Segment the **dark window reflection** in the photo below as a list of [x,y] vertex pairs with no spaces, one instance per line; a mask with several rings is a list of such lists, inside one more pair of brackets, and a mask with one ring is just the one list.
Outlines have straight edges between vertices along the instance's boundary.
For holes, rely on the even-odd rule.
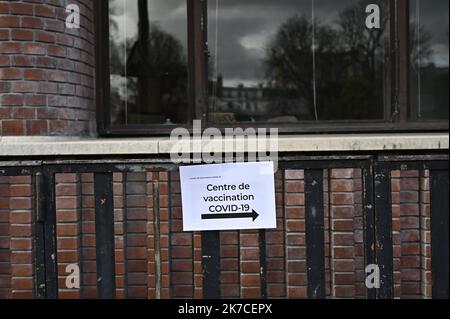
[[410,29],[411,51],[411,118],[414,120],[440,120],[449,119],[448,107],[449,103],[449,15],[449,0],[436,0],[432,1],[418,0],[412,0],[410,3],[411,31]]
[[[211,55],[209,63],[210,120],[217,122],[290,122],[328,120],[377,120],[390,119],[389,20],[388,1],[374,1],[344,0],[340,1],[288,0],[208,0],[208,44]],[[367,4],[378,4],[381,9],[380,29],[368,29],[366,25],[366,8]]]
[[187,87],[187,15],[186,0],[109,0],[110,14],[110,74],[111,94],[110,99],[112,124],[159,124],[186,123],[188,110]]

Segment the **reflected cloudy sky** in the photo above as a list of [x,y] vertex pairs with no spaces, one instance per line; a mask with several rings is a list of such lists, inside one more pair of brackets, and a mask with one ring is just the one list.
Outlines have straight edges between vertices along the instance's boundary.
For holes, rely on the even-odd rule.
[[[263,78],[261,62],[266,44],[285,20],[297,14],[311,16],[313,2],[316,19],[324,23],[334,25],[337,19],[339,12],[348,6],[357,3],[357,0],[220,0],[208,0],[209,27],[209,44],[214,63],[217,67],[217,74],[222,73],[229,82],[255,83]],[[433,50],[435,55],[432,61],[441,66],[448,66],[448,0],[421,0],[422,9],[421,22],[433,35]],[[149,0],[149,12],[151,23],[159,25],[162,29],[176,37],[186,49],[187,43],[186,0]],[[114,10],[113,19],[117,22],[119,29],[115,37],[119,42],[126,38],[136,38],[138,17],[136,0],[110,0],[110,5]]]
[[[182,44],[185,49],[187,46],[187,15],[186,0],[148,0],[148,11],[151,24],[157,25],[163,30],[175,36]],[[137,0],[109,0],[110,6],[113,12],[112,18],[117,24],[119,30],[115,36],[118,42],[123,41],[124,38],[136,38],[138,29],[138,11]]]
[[441,67],[449,67],[449,0],[411,0],[410,7],[411,5],[411,18],[414,22],[419,21],[432,36],[432,44],[433,56],[430,62],[432,62]]

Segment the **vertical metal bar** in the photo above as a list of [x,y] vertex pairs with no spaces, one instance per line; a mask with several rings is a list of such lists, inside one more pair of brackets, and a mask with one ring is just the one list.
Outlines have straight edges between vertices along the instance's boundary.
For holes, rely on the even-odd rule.
[[431,243],[432,265],[432,297],[438,299],[449,299],[449,196],[449,174],[448,170],[430,170],[431,200]]
[[410,99],[409,92],[409,65],[410,61],[409,42],[409,0],[396,0],[391,2],[390,8],[391,12],[391,24],[390,24],[392,31],[391,44],[392,70],[393,88],[392,96],[394,108],[394,116],[393,120],[399,122],[407,122],[410,113],[408,108]]
[[260,275],[261,295],[261,299],[267,299],[267,277],[266,256],[266,231],[264,230],[260,230],[259,233],[259,240],[260,262]]
[[207,20],[205,11],[206,7],[206,0],[193,0],[188,2],[188,15],[189,19],[188,24],[188,31],[189,43],[192,43],[189,49],[188,60],[189,58],[189,85],[190,103],[194,103],[190,107],[190,120],[195,119],[202,119],[206,111],[206,99],[207,95],[206,88],[208,79],[207,76],[207,51],[206,47],[207,39]]
[[56,203],[55,180],[55,174],[50,168],[44,168],[44,172],[42,178],[43,182],[42,197],[44,200],[45,213],[44,230],[44,241],[45,250],[44,254],[45,258],[45,272],[46,294],[46,298],[50,299],[54,299],[58,298],[58,284],[57,261],[56,223]]
[[202,257],[203,279],[203,295],[205,299],[220,299],[220,231],[205,231],[201,233],[202,249]]
[[324,215],[323,182],[323,170],[305,170],[305,197],[306,231],[306,241],[308,288],[308,297],[314,299],[325,299],[325,263],[324,240]]
[[37,172],[33,177],[34,193],[34,209],[35,213],[34,224],[34,252],[35,290],[35,298],[40,299],[46,299],[45,264],[45,247],[44,228],[45,214],[44,216],[45,208],[45,197],[43,196],[44,184],[43,176],[41,172]]
[[391,180],[389,163],[375,163],[375,170],[374,188],[375,192],[375,205],[376,249],[376,262],[380,269],[380,288],[378,291],[377,297],[381,299],[389,299],[393,298],[393,254],[392,231],[392,210],[391,187]]
[[[376,248],[375,233],[375,212],[374,189],[373,162],[371,159],[363,169],[363,175],[362,173],[363,181],[363,210],[364,214],[363,218],[364,222],[364,238],[365,258],[365,262],[366,266],[372,264],[376,264],[375,246]],[[368,299],[376,299],[376,290],[368,288],[366,295]]]
[[111,299],[115,298],[115,267],[114,244],[114,219],[113,186],[113,177],[112,173],[94,173],[94,180],[95,206],[96,247],[97,277],[97,283],[98,297],[102,299]]

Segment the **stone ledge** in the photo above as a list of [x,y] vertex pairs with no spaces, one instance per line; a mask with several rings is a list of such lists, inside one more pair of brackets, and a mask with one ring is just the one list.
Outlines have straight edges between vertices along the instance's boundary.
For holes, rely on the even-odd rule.
[[[166,137],[158,138],[116,138],[112,139],[104,138],[48,137],[0,137],[0,156],[8,157],[19,156],[72,156],[93,155],[97,156],[120,155],[168,155],[175,143]],[[413,150],[417,151],[434,150],[449,150],[449,133],[430,133],[422,134],[412,133],[410,134],[369,134],[335,135],[279,135],[279,152],[301,153],[306,152],[337,152],[366,151]],[[257,142],[249,151],[258,151]],[[226,143],[231,140],[222,139],[220,143]],[[242,139],[236,140],[242,143]],[[207,141],[201,144],[206,145]]]

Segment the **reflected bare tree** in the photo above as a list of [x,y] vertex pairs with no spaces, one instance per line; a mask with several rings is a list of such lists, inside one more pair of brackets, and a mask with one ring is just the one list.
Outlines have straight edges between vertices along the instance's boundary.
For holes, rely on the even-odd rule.
[[[265,62],[267,78],[271,86],[280,89],[296,90],[304,100],[311,114],[314,114],[313,73],[313,56],[312,52],[313,36],[313,26],[308,17],[296,15],[282,24],[266,49],[266,55]],[[323,69],[334,68],[339,49],[339,44],[336,32],[329,27],[316,22],[314,27],[316,63],[322,65]],[[332,79],[328,76],[321,74],[317,74],[316,83],[319,88],[326,87]]]
[[[126,43],[118,43],[116,35],[119,25],[111,18],[110,55],[110,73],[121,77],[125,82],[127,92],[120,94],[119,87],[111,87],[111,103],[113,107],[113,115],[118,123],[124,123],[127,116],[129,123],[164,123],[168,117],[173,121],[183,121],[185,117],[187,100],[186,96],[187,88],[187,63],[182,44],[172,35],[164,31],[157,25],[150,23],[148,11],[148,0],[138,0],[138,32],[135,37],[126,39]],[[127,95],[127,110],[123,107],[125,97],[123,94]]]
[[433,55],[433,51],[431,47],[433,37],[431,33],[425,29],[424,25],[418,25],[413,22],[410,26],[410,53],[411,61],[413,68],[417,69],[421,65]]
[[389,54],[388,46],[389,36],[389,15],[386,1],[379,1],[382,12],[381,14],[380,29],[368,29],[365,24],[367,15],[365,8],[369,1],[365,0],[343,10],[340,14],[335,28],[317,21],[314,22],[315,40],[315,46],[314,50],[316,71],[315,77],[316,99],[313,94],[313,58],[312,41],[313,25],[309,17],[303,16],[294,16],[280,26],[276,34],[267,47],[265,61],[268,81],[275,87],[293,89],[304,99],[311,115],[309,119],[314,119],[314,111],[317,107],[320,120],[353,119],[383,119],[384,89],[387,73]]
[[148,5],[148,1],[144,0],[138,0],[138,13],[139,17],[138,28],[138,38],[131,50],[127,64],[127,71],[130,76],[134,76],[138,78],[138,92],[137,111],[141,116],[144,114],[159,116],[177,121],[182,120],[186,111],[187,69],[186,59],[183,53],[183,47],[179,41],[170,34],[162,30],[157,25],[149,23]]
[[380,28],[368,29],[365,24],[367,14],[365,10],[368,4],[372,4],[374,0],[365,0],[359,2],[355,5],[344,9],[339,16],[339,25],[341,29],[340,36],[346,52],[351,59],[352,65],[359,64],[361,72],[367,72],[370,77],[375,80],[380,67],[387,61],[386,52],[384,44],[389,40],[388,36],[389,22],[389,13],[388,2],[384,1],[377,1],[381,11],[380,16]]

